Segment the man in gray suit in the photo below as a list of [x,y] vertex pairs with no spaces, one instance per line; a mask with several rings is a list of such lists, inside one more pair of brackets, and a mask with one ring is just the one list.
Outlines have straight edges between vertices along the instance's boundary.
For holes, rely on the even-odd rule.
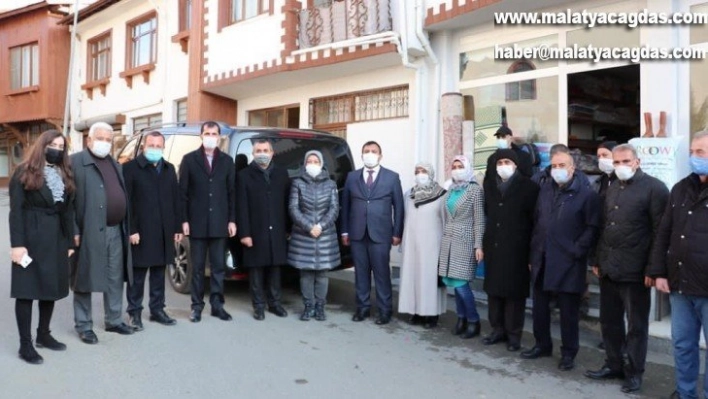
[[398,174],[379,165],[382,155],[381,147],[375,141],[369,141],[362,147],[362,157],[365,167],[348,173],[342,196],[341,224],[342,230],[342,241],[344,245],[351,245],[351,251],[355,267],[355,279],[357,310],[352,319],[356,322],[362,321],[370,316],[370,307],[371,275],[373,270],[379,314],[375,324],[383,325],[389,323],[392,315],[392,291],[390,273],[390,248],[400,244],[403,231],[404,207],[400,178]]
[[106,331],[128,335],[134,331],[121,320],[123,285],[125,280],[132,281],[132,264],[128,236],[128,199],[120,165],[109,155],[112,146],[113,130],[111,126],[105,123],[100,122],[92,125],[89,131],[87,149],[72,156],[72,167],[75,176],[76,190],[76,216],[74,230],[75,234],[74,239],[78,248],[72,272],[72,288],[74,292],[74,301],[75,329],[84,343],[95,344],[98,340],[93,328],[91,297],[91,292],[103,292]]

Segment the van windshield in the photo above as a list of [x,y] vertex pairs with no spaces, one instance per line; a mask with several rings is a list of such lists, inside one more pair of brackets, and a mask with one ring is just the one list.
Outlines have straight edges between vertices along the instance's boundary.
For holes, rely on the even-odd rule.
[[[333,180],[337,183],[338,187],[343,187],[348,172],[354,169],[346,144],[332,140],[281,138],[270,139],[273,144],[275,154],[274,162],[278,165],[287,169],[291,178],[301,176],[305,153],[311,150],[318,150],[323,154],[325,167]],[[252,139],[244,139],[239,143],[235,162],[239,170],[252,161]]]

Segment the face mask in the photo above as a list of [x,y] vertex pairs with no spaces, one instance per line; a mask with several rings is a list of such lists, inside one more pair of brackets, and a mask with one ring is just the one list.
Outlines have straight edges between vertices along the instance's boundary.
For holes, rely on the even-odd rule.
[[93,141],[92,148],[91,146],[91,151],[96,157],[101,158],[105,158],[109,153],[111,148],[111,144],[110,142],[102,141]]
[[212,150],[216,148],[218,146],[219,138],[215,136],[206,136],[202,138],[203,147],[206,149]]
[[362,159],[366,167],[371,168],[373,168],[377,166],[379,162],[379,155],[374,153],[365,153],[362,155]]
[[146,159],[151,163],[157,163],[163,156],[163,150],[161,149],[153,148],[149,148],[144,151],[144,152]]
[[696,156],[690,156],[690,165],[693,173],[700,175],[708,175],[708,158],[703,158]]
[[600,158],[598,161],[598,165],[600,170],[608,175],[612,173],[615,169],[613,165],[613,160],[608,158]]
[[567,169],[552,169],[551,171],[551,175],[555,182],[560,185],[565,184],[570,180],[570,176]]
[[430,176],[426,173],[419,173],[415,175],[415,180],[417,185],[420,186],[426,186],[430,181]]
[[63,157],[64,153],[63,150],[52,148],[47,147],[45,151],[45,159],[47,163],[54,165],[60,165],[63,161]]
[[630,166],[626,165],[620,165],[615,168],[615,173],[618,179],[622,181],[625,181],[630,179],[634,176],[635,172]]
[[514,166],[510,165],[500,165],[496,167],[497,173],[500,177],[503,180],[507,180],[514,174],[515,170]]
[[263,167],[267,167],[269,164],[271,160],[271,156],[268,154],[263,153],[259,153],[259,154],[254,155],[254,160],[259,166]]
[[322,167],[321,165],[313,164],[306,164],[305,169],[307,174],[314,178],[315,177],[319,175],[322,171]]
[[506,139],[500,138],[498,139],[497,140],[497,148],[502,149],[507,149],[509,148],[509,144]]
[[467,173],[465,169],[455,169],[451,171],[451,176],[454,181],[464,181],[467,175]]

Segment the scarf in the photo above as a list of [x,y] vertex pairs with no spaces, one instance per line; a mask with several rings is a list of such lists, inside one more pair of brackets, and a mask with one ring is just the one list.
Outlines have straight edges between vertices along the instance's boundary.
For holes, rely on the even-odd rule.
[[64,192],[65,186],[62,177],[54,166],[45,165],[43,172],[44,177],[46,185],[50,190],[52,194],[53,199],[55,202],[63,202],[64,198]]
[[428,173],[430,179],[429,183],[423,186],[417,185],[413,186],[410,191],[410,196],[413,200],[416,208],[420,206],[434,201],[445,194],[446,192],[435,180],[435,173],[432,164],[424,162],[420,162],[415,165],[415,169],[422,168]]

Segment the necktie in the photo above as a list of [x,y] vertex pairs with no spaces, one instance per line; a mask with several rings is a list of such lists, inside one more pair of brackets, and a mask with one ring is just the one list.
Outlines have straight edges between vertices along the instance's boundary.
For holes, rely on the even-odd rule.
[[367,187],[368,187],[370,190],[373,185],[373,175],[374,171],[372,170],[368,170],[368,176],[366,182]]

